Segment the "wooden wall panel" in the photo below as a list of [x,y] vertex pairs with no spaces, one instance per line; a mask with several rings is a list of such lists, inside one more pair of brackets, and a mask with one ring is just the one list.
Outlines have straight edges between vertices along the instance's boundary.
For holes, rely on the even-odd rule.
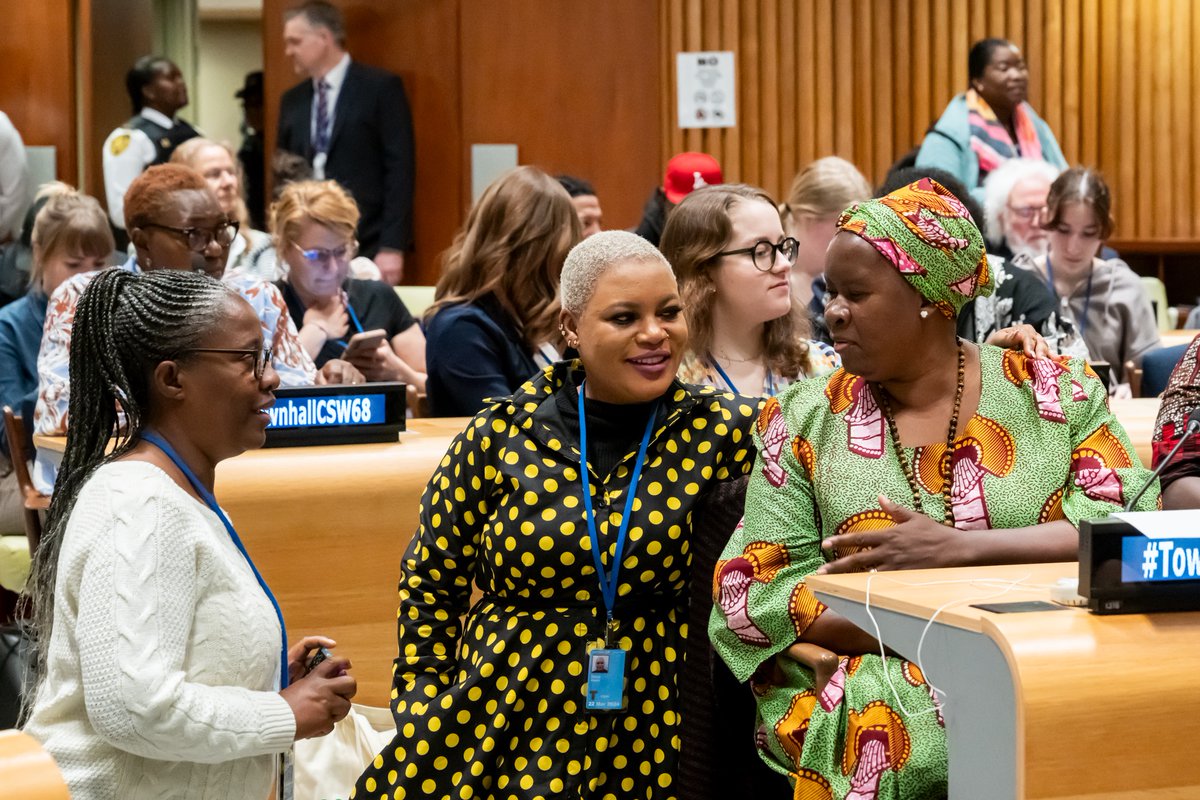
[[[462,169],[462,130],[460,96],[459,0],[426,0],[400,3],[393,0],[334,0],[346,16],[348,51],[358,61],[395,72],[403,78],[413,118],[417,168],[414,219],[415,249],[406,262],[405,283],[433,284],[437,277],[437,256],[451,241],[469,198]],[[299,81],[282,49],[283,12],[297,3],[292,0],[263,0],[264,74],[267,153],[273,152],[281,93]]]
[[604,226],[611,228],[633,227],[639,222],[645,199],[662,178],[658,137],[659,57],[659,20],[657,4],[634,0],[563,4],[560,0],[461,0],[461,90],[464,169],[472,143],[517,143],[520,163],[539,166],[552,174],[571,173],[593,181],[604,210]]
[[10,117],[26,145],[53,146],[57,148],[57,178],[73,183],[77,182],[77,147],[74,78],[74,32],[71,0],[7,0],[4,4],[4,22],[0,29],[0,108]]
[[[520,162],[591,179],[600,193],[607,227],[631,227],[638,222],[644,200],[661,179],[659,127],[660,100],[667,88],[659,78],[665,66],[658,5],[635,0],[571,6],[569,14],[557,0],[512,0],[500,4],[483,0],[336,0],[346,14],[348,47],[353,57],[402,75],[413,111],[417,166],[414,222],[416,247],[406,267],[405,282],[428,284],[438,279],[438,258],[465,217],[470,201],[470,145],[474,143],[516,143]],[[268,150],[272,149],[280,95],[297,80],[282,52],[282,15],[293,0],[264,0],[264,52]],[[697,41],[702,38],[700,0],[688,0]]]
[[[130,118],[132,109],[124,81],[126,73],[138,58],[153,51],[155,18],[152,0],[77,0],[79,43],[78,52],[81,96],[82,186],[107,208],[102,173],[102,146],[112,130]],[[181,110],[181,116],[194,121],[191,107]],[[194,99],[195,86],[188,86]]]
[[[1022,47],[1030,66],[1030,101],[1055,132],[1069,162],[1099,167],[1112,185],[1118,239],[1133,250],[1169,245],[1174,250],[1200,250],[1200,104],[1200,56],[1193,51],[1200,36],[1200,11],[1191,0],[886,0],[661,0],[663,64],[669,71],[662,83],[662,158],[684,149],[706,149],[721,161],[728,179],[755,183],[780,196],[801,166],[823,155],[840,155],[856,163],[872,182],[878,183],[896,158],[916,146],[953,96],[966,88],[966,57],[971,43],[987,36],[1007,37]],[[686,133],[675,126],[674,53],[681,49],[733,49],[737,55],[738,128]]]

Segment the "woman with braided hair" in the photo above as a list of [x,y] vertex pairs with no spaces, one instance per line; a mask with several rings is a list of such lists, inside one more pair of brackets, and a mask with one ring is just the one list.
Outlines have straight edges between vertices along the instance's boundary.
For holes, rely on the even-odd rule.
[[[52,753],[75,798],[266,798],[277,775],[276,760],[296,739],[324,735],[347,711],[356,686],[345,659],[329,658],[304,675],[312,649],[335,644],[324,637],[307,637],[288,648],[278,606],[212,495],[216,463],[262,445],[277,379],[256,313],[237,293],[205,275],[170,270],[140,274],[112,268],[97,275],[80,298],[70,363],[72,423],[32,581],[38,659],[36,693],[26,729]],[[127,423],[118,425],[118,404]]]
[[[758,708],[758,743],[763,760],[796,784],[796,796],[863,799],[944,797],[948,766],[939,702],[916,664],[884,654],[874,637],[823,606],[806,586],[806,577],[816,573],[1075,560],[1079,521],[1115,512],[1149,477],[1108,405],[1104,386],[1084,362],[968,342],[956,336],[956,316],[970,299],[991,294],[995,286],[980,235],[964,205],[939,183],[925,177],[882,198],[854,205],[843,214],[827,254],[825,273],[831,298],[825,314],[842,366],[824,380],[800,381],[763,405],[756,428],[759,456],[747,488],[744,518],[718,560],[714,577],[716,601],[709,629],[714,646],[740,681],[751,680]],[[840,656],[833,677],[819,687],[812,670],[789,658],[776,658],[798,642],[823,646]],[[1141,511],[1157,506],[1157,485],[1136,506]]]

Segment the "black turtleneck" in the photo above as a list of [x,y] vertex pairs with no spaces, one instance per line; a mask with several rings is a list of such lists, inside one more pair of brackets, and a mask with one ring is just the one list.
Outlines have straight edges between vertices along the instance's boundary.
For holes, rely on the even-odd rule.
[[[588,437],[588,461],[597,475],[603,480],[628,453],[635,450],[640,443],[653,402],[630,404],[616,404],[585,397],[585,413]],[[577,387],[572,391],[558,391],[556,400],[568,431],[579,436]]]

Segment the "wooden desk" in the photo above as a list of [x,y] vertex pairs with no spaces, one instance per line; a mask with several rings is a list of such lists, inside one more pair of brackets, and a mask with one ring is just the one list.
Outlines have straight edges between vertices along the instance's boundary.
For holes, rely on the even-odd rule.
[[1200,330],[1179,329],[1167,331],[1160,334],[1160,342],[1163,347],[1169,347],[1177,345],[1185,345],[1190,344],[1197,335],[1200,334]]
[[61,772],[51,755],[31,736],[17,729],[0,730],[0,785],[5,787],[5,797],[27,800],[69,800],[70,794]]
[[[338,642],[337,654],[351,658],[359,687],[356,701],[371,706],[389,705],[392,663],[397,653],[396,629],[397,585],[401,557],[416,528],[421,494],[452,439],[468,424],[466,418],[410,420],[398,443],[263,449],[249,452],[219,464],[215,492],[282,607],[291,641],[308,634],[326,634]],[[61,451],[66,440],[58,437],[34,437],[38,447]]]
[[822,601],[869,632],[875,628],[864,607],[869,587],[871,608],[885,643],[907,658],[917,660],[917,645],[928,624],[919,664],[931,682],[946,691],[944,712],[950,753],[950,797],[977,800],[992,798],[1179,798],[1200,796],[1200,724],[1200,677],[1194,667],[1200,652],[1200,612],[1097,617],[1082,609],[999,615],[969,607],[973,603],[1049,600],[1048,586],[1060,578],[1078,576],[1076,563],[1061,563],[809,577],[808,584]]

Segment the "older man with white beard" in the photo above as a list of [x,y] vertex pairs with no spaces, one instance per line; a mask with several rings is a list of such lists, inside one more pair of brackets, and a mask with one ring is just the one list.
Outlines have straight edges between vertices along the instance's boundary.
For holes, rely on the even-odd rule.
[[1007,161],[988,175],[984,183],[986,224],[985,233],[989,254],[1012,260],[1017,254],[1034,258],[1045,255],[1048,244],[1047,232],[1040,225],[1050,187],[1061,170],[1045,161],[1022,158],[1015,158]]

